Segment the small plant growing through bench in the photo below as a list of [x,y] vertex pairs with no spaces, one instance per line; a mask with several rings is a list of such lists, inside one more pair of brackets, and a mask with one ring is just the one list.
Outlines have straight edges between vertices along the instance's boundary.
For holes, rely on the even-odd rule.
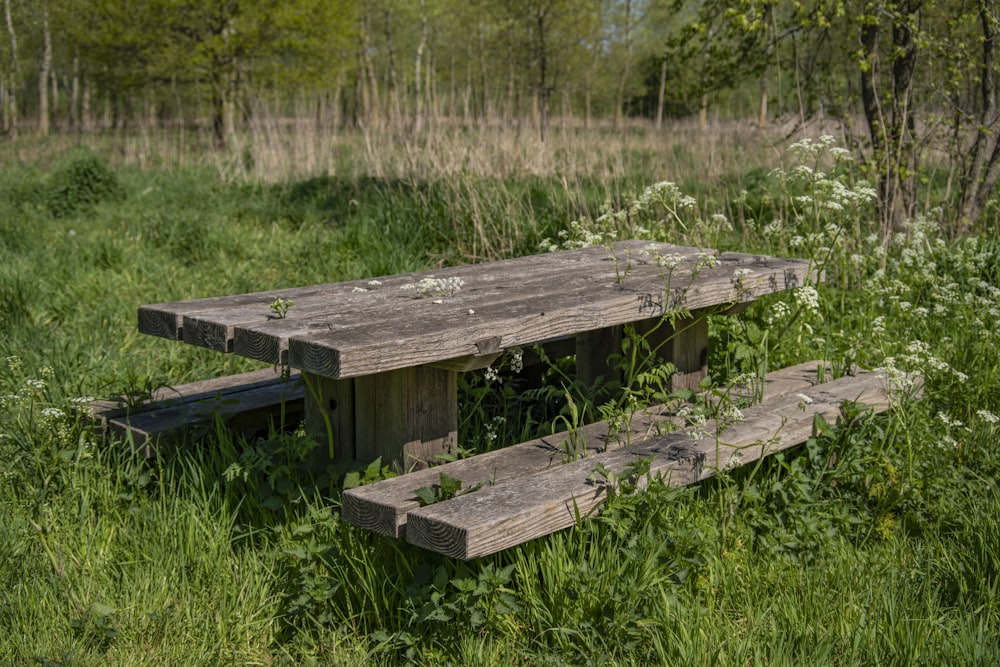
[[439,476],[439,483],[436,485],[418,488],[414,492],[422,506],[430,505],[463,495],[475,492],[484,486],[485,482],[480,482],[470,488],[463,491],[461,480],[452,477],[442,472]]
[[269,304],[271,310],[277,319],[285,319],[290,308],[295,305],[293,301],[280,297],[278,297]]

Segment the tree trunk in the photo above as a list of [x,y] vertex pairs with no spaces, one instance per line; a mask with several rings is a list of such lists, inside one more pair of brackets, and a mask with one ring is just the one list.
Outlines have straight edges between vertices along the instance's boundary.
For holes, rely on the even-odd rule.
[[15,141],[18,137],[18,125],[17,90],[19,74],[17,48],[17,37],[11,14],[11,5],[10,0],[4,0],[4,7],[6,23],[10,42],[9,84],[7,94],[7,132],[10,139]]
[[548,78],[547,29],[546,25],[547,11],[539,11],[536,18],[538,46],[539,77],[538,82],[539,93],[538,98],[540,115],[539,120],[539,136],[542,143],[547,140],[548,120],[548,105],[550,93]]
[[421,70],[423,57],[427,42],[428,32],[428,20],[426,10],[426,4],[425,0],[420,0],[419,4],[421,19],[421,36],[416,50],[415,59],[415,93],[413,123],[413,133],[417,134],[421,132],[423,119],[424,107],[424,102],[422,92],[422,74]]
[[995,3],[988,0],[979,0],[978,11],[983,38],[979,80],[982,107],[977,119],[977,128],[969,162],[961,179],[959,215],[960,229],[964,231],[980,218],[1000,176],[1000,139],[995,130],[1000,118],[997,103],[995,67],[998,22]]
[[632,25],[632,18],[631,14],[632,0],[624,0],[625,22],[624,30],[625,50],[625,57],[617,89],[615,113],[614,118],[614,128],[619,129],[622,124],[624,116],[624,100],[627,83],[630,75],[632,52],[632,41],[631,37]]
[[361,16],[361,51],[360,55],[361,63],[361,90],[363,103],[360,117],[364,125],[376,128],[380,126],[380,108],[377,78],[370,54],[369,19],[366,7]]
[[52,66],[52,45],[47,4],[43,0],[42,9],[43,51],[38,74],[39,107],[38,126],[38,134],[42,137],[49,136],[51,117],[49,99],[49,82]]
[[479,111],[481,123],[485,124],[488,118],[487,108],[488,110],[487,75],[487,71],[485,41],[483,30],[482,21],[477,22],[478,31],[479,55],[478,59],[479,71]]
[[759,83],[758,127],[762,128],[766,127],[768,120],[768,93],[769,83],[766,71],[760,78]]
[[93,130],[94,124],[91,111],[91,98],[92,94],[91,89],[92,87],[85,75],[81,83],[82,83],[80,106],[80,127],[83,132],[87,133]]
[[861,73],[862,104],[872,144],[872,155],[878,175],[878,199],[882,239],[886,238],[914,213],[916,160],[914,115],[911,108],[912,96],[912,84],[918,54],[917,33],[923,0],[908,0],[899,4],[892,19],[891,80],[891,96],[888,112],[882,105],[879,92],[881,77],[879,46],[881,27],[879,20],[884,10],[883,3],[870,1],[865,4],[861,28],[861,40],[865,61]]
[[395,128],[402,120],[399,85],[396,70],[396,62],[392,25],[392,9],[388,7],[384,11],[387,63],[388,75],[387,105],[386,114],[390,128]]
[[663,122],[665,102],[665,92],[668,66],[666,57],[664,57],[661,66],[657,105],[656,120],[655,126],[657,131],[661,130]]

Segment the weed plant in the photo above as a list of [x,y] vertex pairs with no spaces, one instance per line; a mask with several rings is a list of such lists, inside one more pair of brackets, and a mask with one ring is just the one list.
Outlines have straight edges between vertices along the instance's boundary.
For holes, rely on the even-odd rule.
[[[475,146],[465,147],[470,176],[460,177],[460,155],[404,153],[353,168],[360,172],[273,184],[218,178],[219,170],[187,164],[149,171],[70,156],[0,173],[0,628],[0,661],[11,664],[769,664],[996,664],[1000,649],[1000,492],[1000,344],[1000,243],[985,237],[948,238],[930,209],[888,237],[879,237],[869,188],[832,142],[819,138],[795,144],[778,170],[762,168],[773,152],[726,163],[737,172],[719,173],[717,154],[682,173],[668,170],[662,155],[701,159],[691,146],[629,153],[591,145],[595,161],[618,162],[611,179],[591,165],[566,182],[547,171],[487,173]],[[856,365],[924,376],[924,398],[911,402],[903,386],[889,414],[873,418],[860,406],[845,406],[840,425],[819,422],[806,445],[680,490],[653,483],[640,493],[623,484],[601,514],[564,531],[470,563],[461,563],[353,528],[339,520],[339,495],[309,472],[314,443],[295,431],[247,441],[218,428],[206,443],[145,460],[122,441],[105,442],[76,410],[91,397],[128,394],[250,368],[248,361],[137,335],[133,319],[140,304],[375,276],[479,258],[536,252],[540,243],[605,243],[609,235],[810,258],[827,279],[787,295],[762,298],[739,317],[712,317],[712,384],[717,387],[804,359],[827,358],[838,376]],[[604,394],[578,384],[566,360],[528,367],[512,354],[489,371],[462,376],[461,442],[470,450],[497,447],[599,416]],[[637,368],[623,376],[614,413],[655,400],[663,371],[641,363],[649,355],[639,339],[629,339]],[[359,483],[386,474],[378,465],[356,475]],[[692,184],[711,171],[720,184]]]

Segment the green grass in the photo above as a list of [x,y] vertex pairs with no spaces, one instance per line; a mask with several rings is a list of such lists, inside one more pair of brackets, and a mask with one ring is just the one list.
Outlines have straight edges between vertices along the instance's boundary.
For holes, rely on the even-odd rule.
[[[594,149],[595,161],[573,173],[515,169],[443,177],[430,157],[426,177],[372,170],[278,182],[224,182],[208,165],[146,171],[73,152],[6,169],[0,177],[0,624],[0,661],[12,664],[680,664],[684,665],[807,664],[998,664],[1000,652],[1000,451],[994,415],[1000,414],[1000,244],[984,238],[955,239],[925,221],[910,227],[881,256],[870,203],[861,198],[835,212],[826,206],[834,180],[857,191],[851,166],[834,169],[823,151],[781,155],[787,173],[761,168],[774,151],[742,145],[744,157],[711,182],[697,176],[717,168],[718,157],[695,143],[672,148],[673,172],[660,151]],[[850,428],[822,428],[806,446],[690,488],[619,495],[598,518],[494,556],[464,564],[356,529],[339,521],[339,498],[309,476],[310,443],[293,434],[245,443],[220,430],[208,443],[148,461],[132,456],[127,443],[105,442],[72,415],[72,399],[147,389],[252,368],[251,362],[135,333],[135,308],[145,303],[367,277],[532,251],[577,219],[585,230],[813,258],[828,273],[816,308],[790,294],[760,301],[741,317],[712,320],[713,378],[826,356],[840,373],[854,363],[913,370],[926,376],[925,396],[873,419],[859,415]],[[509,369],[501,386],[477,374],[464,375],[460,440],[468,447],[495,446],[527,438],[569,419],[566,390],[585,406],[584,388],[570,387],[567,367],[548,372],[549,387],[526,393]],[[698,199],[691,207],[663,199],[609,225],[601,206],[622,207],[647,184],[667,178]],[[800,161],[828,165],[822,178],[791,170]],[[564,167],[576,159],[570,147],[562,157],[538,157]],[[733,229],[710,215],[725,213]]]

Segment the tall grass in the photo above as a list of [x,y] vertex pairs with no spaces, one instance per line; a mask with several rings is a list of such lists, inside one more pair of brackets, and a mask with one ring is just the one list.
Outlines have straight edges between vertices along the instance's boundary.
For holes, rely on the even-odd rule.
[[[1000,617],[997,601],[1000,356],[1000,244],[986,238],[946,239],[929,211],[892,239],[869,238],[877,223],[857,170],[816,140],[787,153],[779,139],[744,130],[703,135],[682,128],[668,135],[567,132],[544,145],[489,129],[444,132],[422,145],[358,135],[324,138],[308,148],[277,127],[260,126],[225,161],[199,149],[196,135],[111,136],[88,153],[64,152],[60,140],[16,146],[21,165],[8,152],[0,182],[0,616],[0,659],[11,664],[593,664],[997,664]],[[251,362],[136,334],[134,319],[139,304],[372,276],[484,258],[536,252],[543,238],[566,244],[582,233],[642,236],[704,246],[809,257],[828,273],[814,304],[804,292],[761,300],[740,317],[712,320],[713,378],[722,383],[734,374],[825,356],[840,374],[854,363],[925,375],[925,397],[875,419],[847,410],[851,428],[818,427],[809,443],[750,470],[732,470],[694,488],[619,495],[598,518],[491,557],[464,564],[356,529],[339,521],[337,493],[316,485],[309,468],[310,443],[294,432],[246,442],[220,428],[208,442],[147,461],[132,455],[128,442],[105,442],[74,414],[75,399],[132,392],[250,368]],[[546,374],[548,389],[526,391],[508,367],[500,384],[476,373],[463,377],[462,443],[484,447],[524,439],[568,416],[569,370],[559,367]]]

